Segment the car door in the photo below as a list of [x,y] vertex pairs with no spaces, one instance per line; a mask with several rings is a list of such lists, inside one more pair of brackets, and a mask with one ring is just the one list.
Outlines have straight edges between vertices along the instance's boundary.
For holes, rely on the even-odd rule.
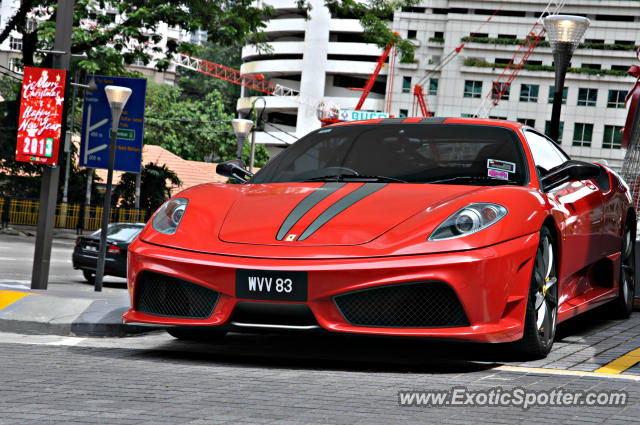
[[[559,210],[565,212],[561,230],[564,249],[560,259],[561,270],[564,276],[570,276],[601,258],[602,246],[603,218],[604,213],[601,191],[594,180],[581,180],[567,183],[544,193],[552,204],[557,205]],[[553,168],[571,159],[560,150],[554,142],[538,133],[531,131],[524,131],[539,178]],[[560,288],[561,299],[569,299],[584,292],[585,288],[578,282],[575,288]]]

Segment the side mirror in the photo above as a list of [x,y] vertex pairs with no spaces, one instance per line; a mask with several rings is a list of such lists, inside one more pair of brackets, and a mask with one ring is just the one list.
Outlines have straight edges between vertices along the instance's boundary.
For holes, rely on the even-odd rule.
[[233,178],[237,179],[244,183],[254,175],[247,170],[246,171],[246,166],[241,159],[236,159],[223,162],[218,164],[216,168],[216,173],[226,177]]
[[594,178],[598,177],[602,173],[602,168],[595,164],[574,160],[570,160],[552,169],[545,175],[541,179],[541,187],[545,192],[566,183],[572,181],[576,181]]

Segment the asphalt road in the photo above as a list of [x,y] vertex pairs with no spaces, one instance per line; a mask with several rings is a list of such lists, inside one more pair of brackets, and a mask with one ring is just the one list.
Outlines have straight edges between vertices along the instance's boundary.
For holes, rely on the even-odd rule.
[[[493,424],[536,423],[573,424],[596,423],[634,423],[640,416],[640,383],[632,380],[566,374],[560,375],[498,369],[487,357],[498,352],[468,345],[453,345],[445,348],[440,344],[340,338],[329,336],[275,336],[230,334],[218,343],[188,343],[175,340],[162,332],[134,338],[106,339],[0,334],[0,357],[3,384],[0,388],[0,424],[84,423],[135,424],[263,424],[267,423],[378,424],[425,423]],[[576,391],[623,392],[628,397],[624,406],[512,406],[506,407],[473,405],[457,406],[400,406],[399,391],[446,391],[464,387],[475,393],[482,391],[507,392],[517,388],[530,393],[545,391]]]
[[[29,287],[31,282],[35,241],[35,236],[24,236],[0,234],[0,287],[24,286]],[[49,279],[49,285],[63,285],[70,288],[75,287],[81,289],[91,289],[91,285],[86,282],[81,271],[73,269],[71,257],[74,246],[74,239],[64,238],[54,238],[53,242],[50,262]],[[121,278],[106,276],[104,280],[105,286],[125,288],[126,280]]]

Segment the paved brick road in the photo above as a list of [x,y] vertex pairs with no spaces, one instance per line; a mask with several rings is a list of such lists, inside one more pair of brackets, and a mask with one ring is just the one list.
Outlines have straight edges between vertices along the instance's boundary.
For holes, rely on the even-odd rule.
[[[0,334],[0,360],[3,385],[0,389],[0,424],[85,423],[133,424],[296,423],[362,424],[435,423],[593,423],[635,423],[640,419],[640,382],[629,379],[513,372],[495,369],[496,363],[526,367],[563,368],[592,371],[640,344],[640,313],[635,313],[631,320],[619,322],[600,320],[592,315],[560,329],[560,340],[547,360],[527,363],[504,354],[501,347],[471,344],[448,344],[418,341],[307,336],[229,335],[219,344],[188,343],[175,340],[163,333],[125,339],[90,339]],[[505,390],[516,387],[535,390],[548,390],[555,388],[589,390],[625,390],[630,395],[626,407],[535,407],[525,410],[518,407],[399,407],[398,390],[448,390],[460,384],[477,391],[498,386]],[[636,366],[622,375],[640,374]]]

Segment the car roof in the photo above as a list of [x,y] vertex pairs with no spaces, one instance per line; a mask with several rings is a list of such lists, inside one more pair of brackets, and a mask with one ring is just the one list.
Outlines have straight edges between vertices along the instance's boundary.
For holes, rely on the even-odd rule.
[[370,124],[453,124],[488,125],[505,127],[513,129],[520,129],[525,126],[523,123],[505,120],[484,118],[450,117],[430,117],[426,118],[420,117],[412,117],[408,118],[385,118],[366,120],[342,122],[329,125],[328,127],[332,127],[349,125]]

